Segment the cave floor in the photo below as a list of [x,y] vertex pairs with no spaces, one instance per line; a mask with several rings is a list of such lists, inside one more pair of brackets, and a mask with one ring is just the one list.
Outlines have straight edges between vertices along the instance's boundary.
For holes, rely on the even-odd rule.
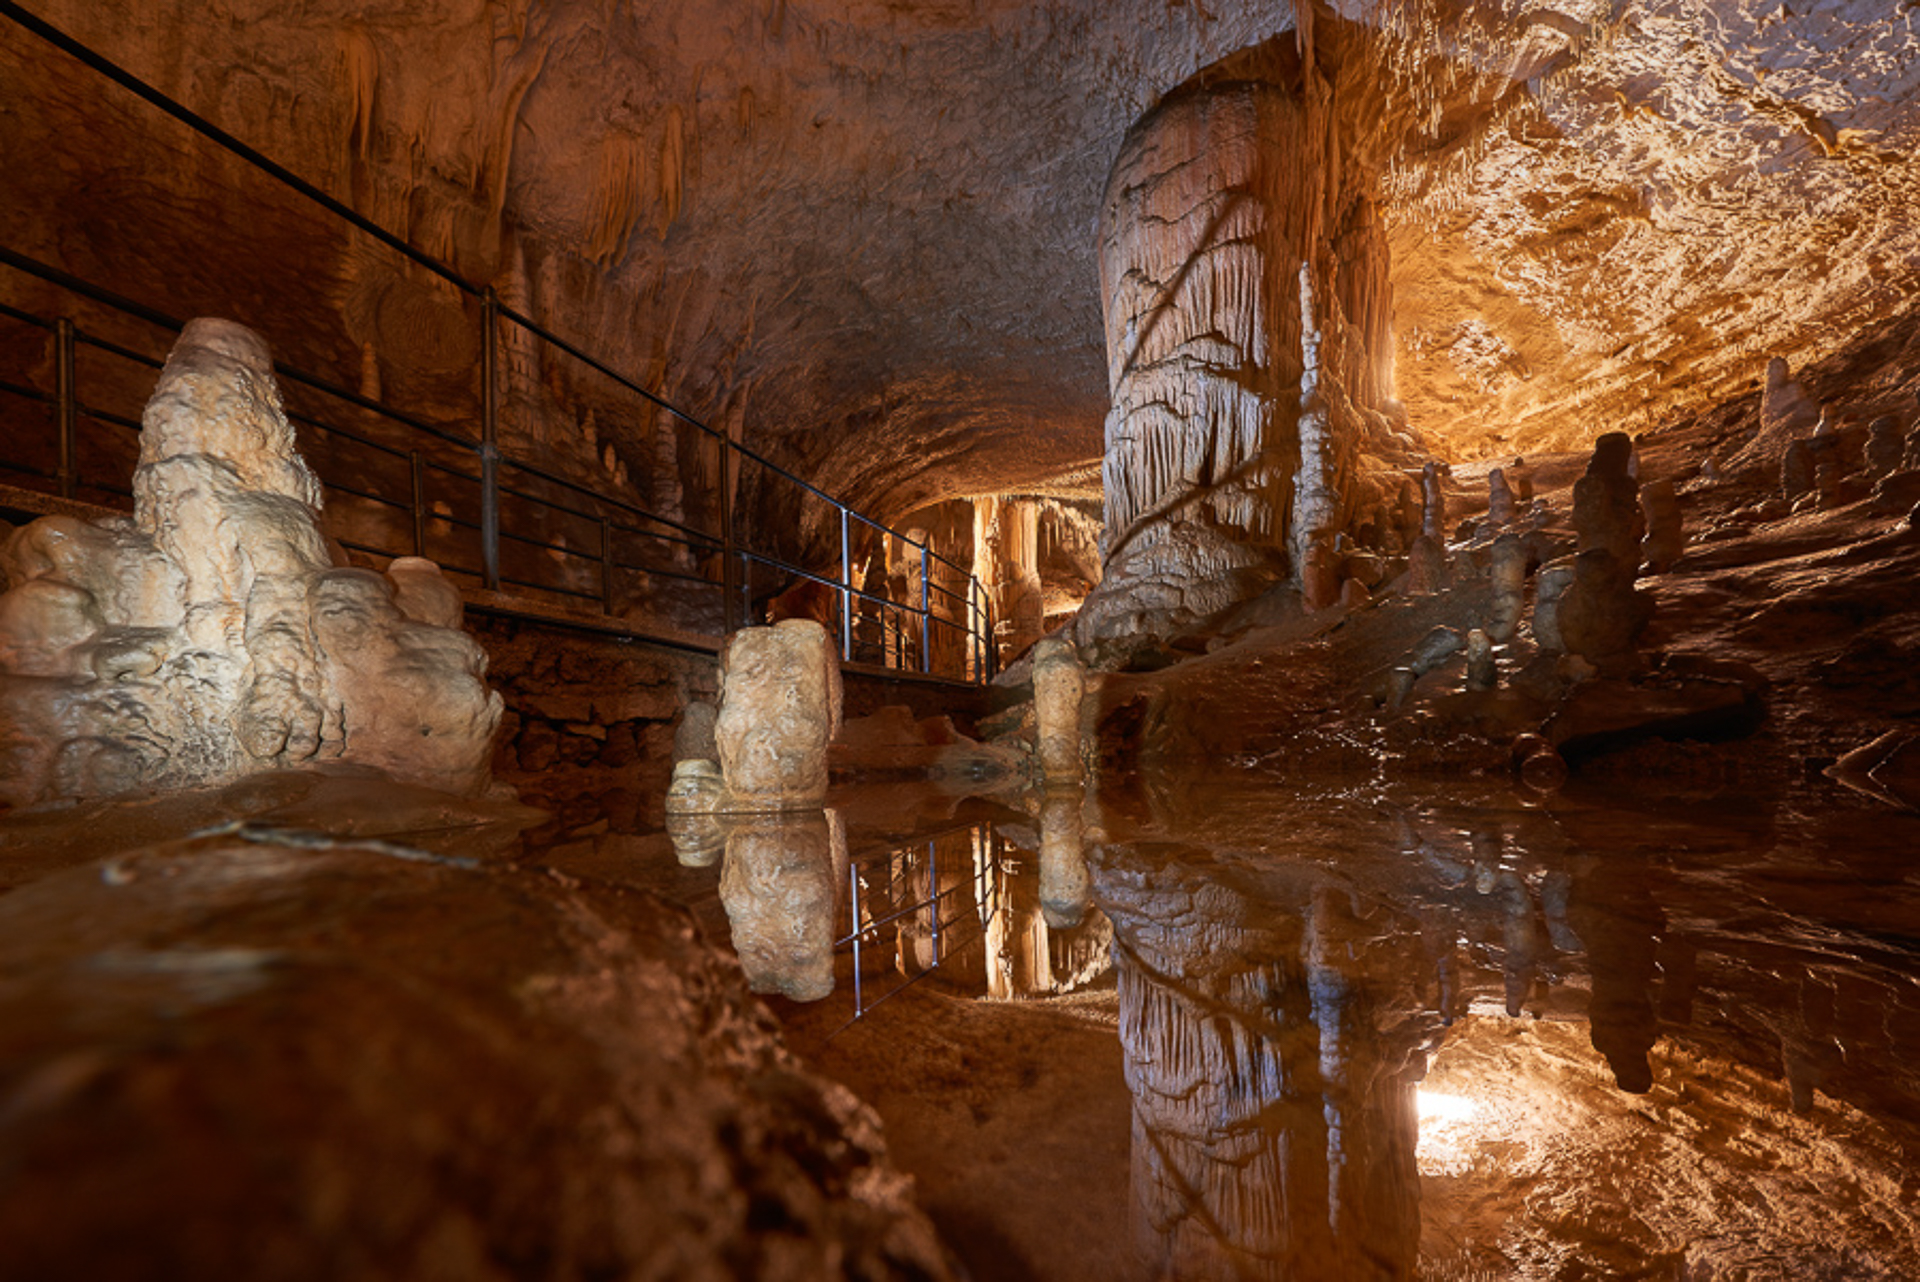
[[1374,777],[1252,787],[1163,779],[1030,813],[908,787],[835,794],[849,837],[829,869],[732,848],[681,862],[666,834],[601,831],[599,821],[550,824],[528,854],[567,874],[639,884],[689,906],[715,941],[737,943],[752,985],[774,992],[834,943],[832,994],[813,1002],[768,996],[797,1053],[873,1105],[925,1208],[979,1278],[1102,1277],[1767,1278],[1920,1277],[1920,876],[1920,817],[1822,779],[1770,795],[1648,796],[1650,790],[1574,786],[1550,798],[1487,783],[1403,784]]
[[710,940],[734,953],[803,1061],[873,1106],[922,1206],[975,1277],[1910,1278],[1920,1274],[1920,835],[1920,814],[1815,774],[1763,791],[1574,783],[1547,795],[1488,780],[1407,781],[1375,773],[1254,782],[1155,775],[1071,797],[1012,804],[915,785],[836,788],[831,841],[785,840],[764,820],[703,846],[581,804],[550,816],[333,778],[265,777],[234,793],[0,820],[0,888],[18,887],[95,860],[110,882],[116,856],[231,817],[307,844],[382,842],[505,865],[582,894],[644,890],[683,906]]

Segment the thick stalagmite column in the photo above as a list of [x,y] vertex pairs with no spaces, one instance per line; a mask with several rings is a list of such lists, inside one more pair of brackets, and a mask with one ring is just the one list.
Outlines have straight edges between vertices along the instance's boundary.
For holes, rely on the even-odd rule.
[[1380,360],[1387,347],[1386,248],[1372,204],[1345,173],[1326,79],[1296,70],[1291,83],[1207,76],[1174,93],[1132,129],[1111,172],[1100,235],[1112,406],[1105,425],[1105,581],[1083,608],[1076,636],[1083,645],[1133,637],[1172,635],[1313,565],[1313,580],[1338,591],[1334,536],[1355,526],[1377,497],[1358,456],[1365,437],[1389,438],[1387,422],[1370,408],[1384,402]]

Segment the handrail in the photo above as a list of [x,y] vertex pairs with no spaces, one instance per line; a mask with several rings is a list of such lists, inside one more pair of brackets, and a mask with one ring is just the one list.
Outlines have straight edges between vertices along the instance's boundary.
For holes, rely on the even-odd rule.
[[[375,490],[332,482],[332,488],[410,513],[412,551],[423,554],[433,526],[480,530],[481,581],[491,589],[507,579],[500,565],[501,538],[538,546],[559,556],[597,560],[601,579],[600,592],[512,579],[515,583],[571,597],[598,597],[610,614],[616,604],[616,573],[625,570],[720,588],[722,630],[730,631],[752,611],[752,564],[759,563],[838,591],[842,659],[855,660],[855,619],[863,604],[920,621],[920,670],[931,675],[936,629],[964,634],[961,680],[984,681],[992,672],[994,655],[986,592],[964,567],[845,503],[664,399],[652,390],[498,298],[491,287],[475,286],[450,265],[420,250],[12,0],[0,0],[0,14],[481,304],[483,373],[479,441],[464,438],[420,417],[281,361],[274,366],[282,378],[479,459],[478,477],[434,458],[415,463],[407,501],[378,494],[378,480],[357,477]],[[721,529],[707,532],[499,450],[499,324],[513,325],[716,442],[723,453],[716,494]],[[840,577],[837,581],[736,543],[733,484],[741,458],[834,508],[841,531]],[[51,330],[55,337],[57,386],[51,395],[6,384],[0,393],[49,402],[56,408],[60,468],[52,474],[65,498],[77,488],[77,420],[86,418],[131,426],[131,420],[81,405],[73,385],[75,345],[86,345],[148,366],[160,363],[152,357],[83,331],[68,317],[46,318],[0,303],[0,315]],[[848,526],[854,520],[918,553],[918,605],[876,596],[855,583]],[[0,244],[0,264],[175,334],[184,324],[170,315]],[[601,527],[599,552],[578,551],[558,542],[500,528],[501,495]],[[695,539],[720,556],[719,580],[667,566],[625,562],[611,552],[615,531],[698,551]],[[499,483],[504,465],[633,518],[677,531],[686,538],[636,529],[591,512]],[[423,466],[479,485],[479,521],[425,509]],[[292,410],[296,422],[403,460],[413,451]],[[934,580],[931,565],[939,562],[965,580],[964,593]],[[965,619],[949,618],[936,607],[936,593]],[[92,488],[125,496],[127,490],[95,481]],[[11,469],[45,477],[45,470],[12,465]],[[881,658],[902,657],[883,644]],[[376,556],[395,553],[367,546]]]

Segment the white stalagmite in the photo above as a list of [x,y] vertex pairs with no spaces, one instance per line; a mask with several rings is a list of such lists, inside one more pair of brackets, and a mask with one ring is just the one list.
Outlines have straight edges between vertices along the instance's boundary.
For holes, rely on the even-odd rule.
[[430,561],[405,557],[392,575],[334,566],[317,524],[322,489],[297,452],[263,340],[229,320],[199,319],[186,326],[144,411],[133,518],[47,518],[15,533],[0,556],[11,591],[0,597],[0,801],[30,805],[225,783],[255,771],[335,758],[375,766],[404,781],[470,794],[483,789],[502,700],[484,685],[485,655],[457,626],[460,600]]

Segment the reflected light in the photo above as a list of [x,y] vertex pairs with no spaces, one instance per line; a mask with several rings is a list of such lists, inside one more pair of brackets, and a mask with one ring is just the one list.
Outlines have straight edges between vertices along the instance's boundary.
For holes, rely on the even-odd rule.
[[1474,1101],[1466,1097],[1421,1089],[1416,1089],[1416,1106],[1420,1123],[1458,1124],[1470,1121],[1478,1115],[1479,1107]]

